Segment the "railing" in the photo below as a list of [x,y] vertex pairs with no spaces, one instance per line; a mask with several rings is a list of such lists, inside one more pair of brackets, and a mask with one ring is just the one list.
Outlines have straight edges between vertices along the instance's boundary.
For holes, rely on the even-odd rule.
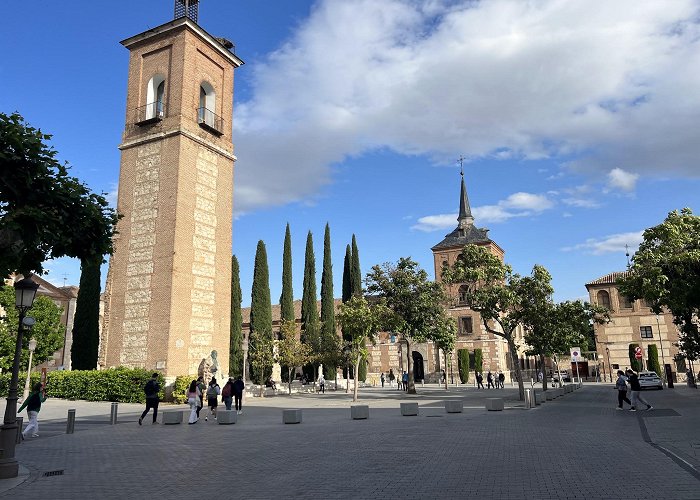
[[198,110],[198,122],[201,127],[217,135],[223,135],[223,126],[224,122],[223,118],[216,114],[212,111],[204,107],[200,107]]
[[156,101],[136,108],[135,113],[135,124],[141,126],[146,125],[160,121],[165,117],[165,104],[161,101]]

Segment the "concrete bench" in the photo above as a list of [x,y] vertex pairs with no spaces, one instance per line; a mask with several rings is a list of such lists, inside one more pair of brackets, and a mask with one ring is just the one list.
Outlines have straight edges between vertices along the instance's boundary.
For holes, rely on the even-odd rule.
[[501,398],[487,398],[486,401],[485,406],[488,411],[504,411],[504,400]]
[[400,403],[400,407],[402,416],[417,416],[419,411],[418,407],[418,403]]
[[297,424],[302,422],[302,409],[284,409],[283,412],[283,424]]
[[546,402],[545,394],[541,392],[535,392],[535,403],[537,404],[541,404],[545,402]]
[[226,425],[229,424],[235,424],[237,421],[237,412],[234,410],[217,410],[217,420],[218,424]]
[[554,390],[552,389],[549,390],[545,392],[545,397],[546,401],[553,401],[555,398]]
[[358,419],[369,419],[369,405],[351,405],[351,417],[353,420]]
[[183,414],[186,412],[182,410],[168,410],[162,412],[163,416],[162,421],[163,425],[180,424],[183,422]]
[[464,404],[462,400],[445,400],[445,409],[447,413],[462,413]]

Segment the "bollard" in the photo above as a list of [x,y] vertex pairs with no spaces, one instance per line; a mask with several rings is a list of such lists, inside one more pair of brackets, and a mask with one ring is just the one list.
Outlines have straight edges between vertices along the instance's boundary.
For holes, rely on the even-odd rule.
[[76,410],[74,409],[69,409],[68,412],[66,434],[70,434],[74,433],[75,419]]
[[112,402],[111,404],[110,425],[114,425],[117,424],[118,406],[118,402]]
[[23,421],[23,417],[16,417],[17,431],[16,440],[16,444],[20,444],[22,441],[23,437],[22,433]]
[[525,405],[526,409],[530,409],[533,408],[532,399],[532,390],[530,389],[525,389]]

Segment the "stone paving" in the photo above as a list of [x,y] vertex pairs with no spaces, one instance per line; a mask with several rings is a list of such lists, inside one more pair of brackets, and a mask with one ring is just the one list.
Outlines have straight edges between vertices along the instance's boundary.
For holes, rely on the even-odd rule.
[[[361,403],[370,404],[369,420],[350,420],[350,397],[343,392],[259,398],[248,397],[237,424],[226,426],[200,420],[196,425],[151,425],[149,416],[141,427],[136,422],[142,406],[120,404],[119,425],[109,426],[109,404],[48,400],[40,415],[41,437],[23,442],[16,450],[19,462],[30,471],[25,481],[9,490],[10,480],[0,480],[0,496],[30,498],[144,498],[158,496],[173,499],[201,496],[227,498],[383,498],[420,498],[661,499],[700,499],[700,476],[696,452],[700,393],[686,388],[644,393],[656,408],[651,412],[615,411],[616,395],[609,384],[591,385],[529,411],[523,408],[514,389],[478,391],[473,388],[420,387],[416,397],[387,388],[361,389]],[[282,408],[303,408],[303,424],[282,425]],[[506,398],[505,412],[485,412],[484,398],[498,396]],[[402,417],[398,408],[401,401],[418,401],[421,410],[417,417]],[[446,414],[443,404],[447,398],[464,399],[464,413]],[[69,407],[77,409],[76,433],[65,435],[65,415]],[[45,472],[63,470],[62,475],[44,477]]]

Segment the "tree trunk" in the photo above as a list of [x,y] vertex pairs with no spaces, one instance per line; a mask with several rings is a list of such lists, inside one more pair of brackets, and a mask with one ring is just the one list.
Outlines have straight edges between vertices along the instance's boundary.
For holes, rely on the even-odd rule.
[[291,394],[292,374],[292,370],[295,368],[289,368],[288,371],[288,390],[290,396]]
[[444,380],[445,390],[448,390],[447,373],[446,369],[447,367],[447,351],[444,351],[445,365],[445,369],[443,370],[445,374]]
[[408,389],[407,393],[412,394],[416,394],[415,382],[414,380],[412,366],[412,358],[410,349],[410,345],[408,339],[405,339],[406,341],[408,376]]
[[547,376],[545,366],[545,358],[544,354],[540,353],[540,364],[541,368],[540,369],[542,373],[542,377],[543,391],[547,391]]
[[519,394],[519,400],[524,401],[525,397],[524,386],[522,374],[520,367],[520,364],[518,359],[518,355],[514,340],[511,335],[506,338],[509,348],[511,355],[511,361],[516,371],[516,376],[518,380]]
[[346,365],[346,394],[350,393],[349,392],[350,368],[349,364],[347,362]]
[[264,378],[264,367],[261,371],[261,376],[260,393],[260,397],[263,398],[264,396],[264,389],[265,385]]
[[354,373],[355,375],[355,382],[353,392],[353,402],[356,402],[358,399],[358,379],[357,375],[359,372],[359,367],[361,355],[359,353],[355,363],[355,369]]

